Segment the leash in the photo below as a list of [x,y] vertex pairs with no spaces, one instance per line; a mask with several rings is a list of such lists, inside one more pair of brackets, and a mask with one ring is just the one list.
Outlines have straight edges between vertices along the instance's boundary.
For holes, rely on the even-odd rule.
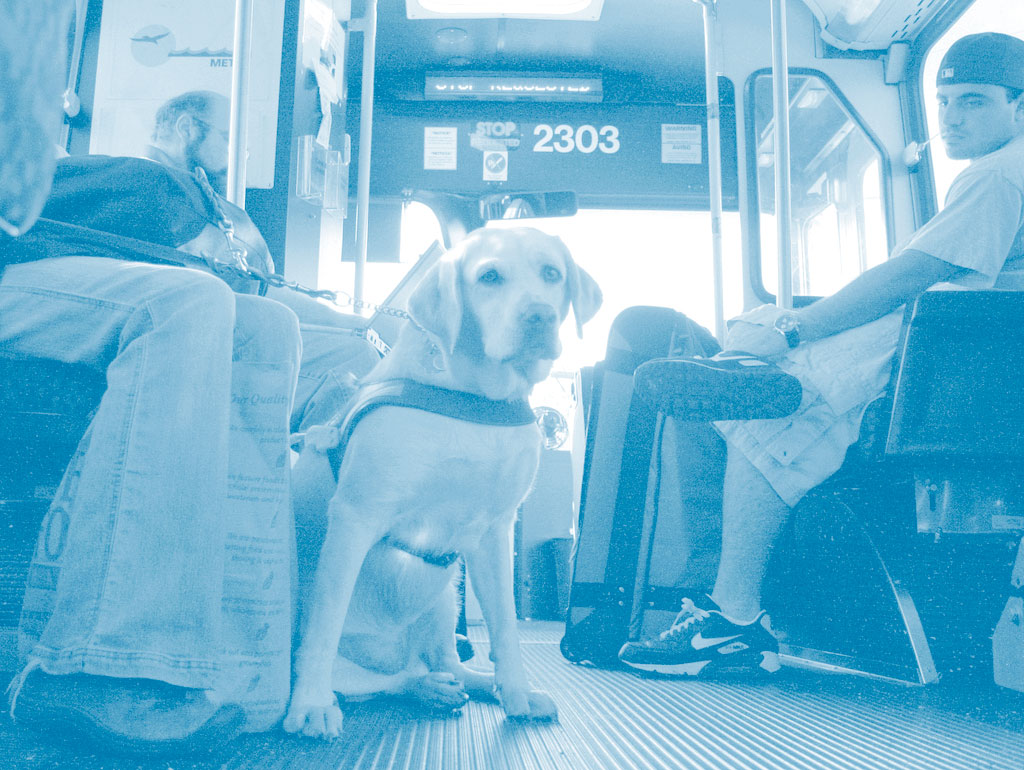
[[[203,254],[203,260],[213,271],[228,273],[241,278],[259,281],[263,288],[260,295],[265,294],[267,285],[286,289],[317,299],[323,299],[339,307],[361,310],[367,309],[407,320],[412,320],[408,313],[399,309],[357,300],[346,292],[312,289],[295,282],[287,281],[281,274],[264,272],[247,262],[248,252],[245,244],[237,238],[233,223],[221,204],[220,198],[213,189],[204,170],[197,166],[193,175],[213,216],[215,223],[225,236],[232,259],[227,261]],[[441,246],[436,240],[420,258],[426,257]]]
[[[271,285],[329,303],[342,310],[359,313],[365,309],[408,321],[421,328],[403,309],[358,300],[346,292],[313,289],[285,279],[283,275],[259,268],[249,262],[249,247],[237,236],[234,224],[211,185],[203,169],[197,167],[191,177],[201,192],[209,221],[217,226],[227,241],[227,259],[202,252],[196,256],[171,247],[66,222],[40,217],[33,228],[15,240],[0,236],[0,249],[13,252],[17,261],[66,256],[70,252],[124,260],[205,269],[223,279],[233,278],[258,282],[260,295],[264,296]],[[390,351],[389,346],[368,327],[353,329],[353,333],[366,339],[384,356]],[[436,240],[420,258],[426,257],[442,248]],[[0,271],[5,263],[0,253]]]
[[[202,253],[201,260],[212,272],[258,282],[260,287],[259,294],[265,296],[269,286],[286,289],[319,300],[324,300],[341,309],[351,309],[355,311],[369,310],[408,321],[422,330],[405,310],[358,300],[346,292],[313,289],[285,279],[282,275],[261,270],[247,262],[248,252],[245,244],[236,237],[233,223],[221,204],[220,199],[210,184],[205,171],[198,166],[193,174],[215,223],[225,236],[231,260],[224,260]],[[391,349],[371,328],[366,327],[353,331],[366,339],[384,356]],[[424,259],[442,246],[435,240],[419,259]]]
[[[192,176],[200,190],[202,194],[208,210],[208,215],[212,214],[214,222],[224,235],[228,245],[228,253],[231,257],[230,261],[214,260],[224,268],[228,266],[254,274],[257,270],[248,264],[248,247],[236,237],[233,221],[228,216],[220,202],[219,197],[210,185],[206,172],[200,165],[193,170]],[[259,296],[265,296],[268,288],[268,282],[261,278],[256,278],[259,282]],[[208,261],[212,258],[204,254],[204,259]]]
[[[319,290],[313,289],[285,279],[282,275],[263,271],[248,264],[244,259],[228,261],[202,253],[200,257],[191,259],[206,267],[213,273],[221,277],[229,276],[259,282],[261,287],[260,295],[265,296],[268,287],[281,288],[319,300],[324,300],[342,310],[370,310],[407,321],[422,331],[422,327],[405,311],[401,309],[356,299],[345,291]],[[350,330],[353,334],[365,338],[383,356],[390,352],[390,346],[380,338],[372,328],[367,326]],[[436,241],[421,258],[425,257],[432,249],[441,248]],[[182,260],[183,265],[189,260]],[[185,254],[186,259],[192,256]]]

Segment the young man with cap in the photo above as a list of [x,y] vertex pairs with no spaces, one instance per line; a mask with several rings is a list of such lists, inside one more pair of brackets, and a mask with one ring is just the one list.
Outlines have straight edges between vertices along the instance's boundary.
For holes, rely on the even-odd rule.
[[986,33],[963,37],[951,47],[940,65],[937,81],[941,134],[949,157],[972,161],[953,183],[942,210],[895,251],[888,261],[867,271],[837,293],[796,311],[763,305],[733,321],[725,347],[751,356],[724,355],[720,360],[656,360],[637,370],[637,388],[671,414],[676,402],[672,394],[695,385],[705,389],[721,386],[723,402],[777,401],[781,391],[800,400],[794,414],[776,419],[738,420],[715,423],[728,445],[723,504],[722,552],[714,589],[709,599],[687,600],[671,628],[653,640],[627,643],[618,656],[625,665],[639,669],[687,675],[706,675],[723,670],[773,671],[778,668],[777,647],[760,599],[769,552],[795,504],[840,467],[848,447],[857,440],[864,409],[887,385],[905,303],[937,284],[952,283],[958,288],[1024,289],[1024,41],[1004,34]]

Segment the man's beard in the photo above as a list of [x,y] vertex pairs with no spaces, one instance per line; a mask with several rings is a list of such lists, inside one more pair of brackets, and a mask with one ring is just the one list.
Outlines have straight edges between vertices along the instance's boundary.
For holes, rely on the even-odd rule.
[[226,192],[226,169],[216,172],[210,170],[203,165],[199,158],[197,149],[198,143],[192,143],[187,146],[185,150],[185,159],[186,167],[190,174],[194,172],[196,168],[202,168],[206,174],[211,187],[221,196],[225,196]]

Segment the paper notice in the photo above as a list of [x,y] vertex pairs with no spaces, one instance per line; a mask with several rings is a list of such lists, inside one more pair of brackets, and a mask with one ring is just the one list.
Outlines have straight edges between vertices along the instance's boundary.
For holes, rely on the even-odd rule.
[[702,160],[702,130],[700,125],[676,124],[661,124],[661,163],[690,164],[700,164]]
[[424,170],[457,170],[457,143],[458,129],[454,127],[436,127],[426,126],[424,130]]

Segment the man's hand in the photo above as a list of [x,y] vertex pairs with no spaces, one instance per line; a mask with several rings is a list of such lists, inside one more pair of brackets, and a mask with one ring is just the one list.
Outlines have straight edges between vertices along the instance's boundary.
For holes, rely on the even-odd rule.
[[789,349],[784,336],[772,327],[741,321],[735,321],[731,325],[725,341],[725,349],[731,351],[739,351],[748,353],[759,358],[770,359],[779,357],[785,354]]

